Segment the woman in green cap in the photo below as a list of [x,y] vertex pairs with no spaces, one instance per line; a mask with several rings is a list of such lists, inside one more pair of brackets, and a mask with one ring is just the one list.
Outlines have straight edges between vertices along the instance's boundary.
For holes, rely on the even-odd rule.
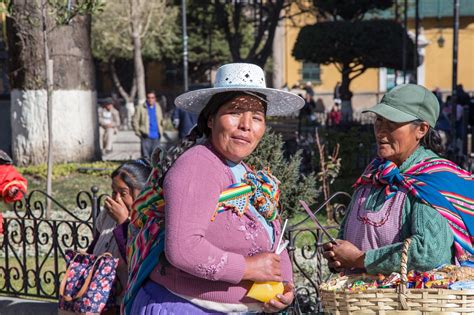
[[411,84],[399,86],[386,93],[380,103],[364,112],[375,113],[374,129],[378,157],[370,163],[362,175],[356,182],[352,200],[342,224],[336,245],[328,243],[324,247],[324,256],[328,261],[329,267],[348,272],[360,272],[388,274],[399,270],[402,247],[405,239],[412,238],[408,254],[408,270],[426,271],[443,264],[453,263],[456,259],[460,264],[468,264],[471,256],[474,252],[471,239],[474,231],[474,220],[471,214],[474,210],[474,177],[468,172],[463,170],[453,163],[439,156],[442,152],[441,140],[434,127],[439,114],[439,104],[434,94],[422,86]]

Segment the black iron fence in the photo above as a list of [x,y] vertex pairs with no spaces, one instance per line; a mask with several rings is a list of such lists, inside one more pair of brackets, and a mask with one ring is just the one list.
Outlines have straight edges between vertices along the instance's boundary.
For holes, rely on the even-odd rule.
[[[77,194],[75,209],[67,208],[42,191],[38,190],[32,191],[24,201],[15,203],[12,211],[4,213],[4,234],[0,236],[0,295],[6,295],[22,297],[32,297],[57,301],[59,284],[65,270],[64,254],[66,249],[86,250],[92,241],[96,217],[100,210],[101,200],[104,195],[98,195],[98,189],[93,187],[90,192],[82,191]],[[293,264],[297,297],[288,313],[295,314],[319,313],[322,309],[319,294],[319,286],[327,274],[327,269],[322,258],[322,244],[327,241],[320,229],[316,228],[307,215],[286,230],[286,236],[289,241],[288,251]],[[344,213],[351,196],[346,193],[339,192],[334,194],[314,211],[315,213],[329,205],[333,207],[336,221]],[[51,201],[53,211],[47,213],[46,206]],[[331,226],[327,226],[328,230],[338,230],[338,224]]]
[[[292,262],[295,281],[296,298],[292,310],[292,314],[314,314],[322,312],[322,307],[319,286],[329,275],[329,271],[322,256],[322,245],[328,241],[328,237],[310,220],[309,216],[304,216],[301,220],[288,228],[286,236],[289,241],[288,251]],[[317,213],[326,207],[332,207],[334,224],[324,228],[335,237],[339,229],[340,219],[344,216],[351,197],[348,193],[342,192],[337,192],[332,195],[322,204],[312,211]]]
[[[0,237],[0,294],[57,300],[59,284],[65,269],[64,256],[65,249],[84,250],[90,245],[101,198],[98,194],[98,189],[93,187],[90,192],[84,191],[79,192],[76,197],[76,207],[73,209],[65,207],[50,196],[39,190],[32,191],[24,200],[14,203],[12,211],[4,212],[4,233]],[[47,203],[50,203],[52,211],[47,211]]]

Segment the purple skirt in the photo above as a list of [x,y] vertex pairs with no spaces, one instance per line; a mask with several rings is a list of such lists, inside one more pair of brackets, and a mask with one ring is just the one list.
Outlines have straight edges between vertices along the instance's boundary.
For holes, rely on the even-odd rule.
[[149,280],[141,288],[138,292],[133,302],[130,313],[136,315],[153,315],[160,314],[158,315],[176,314],[183,315],[190,314],[188,315],[203,314],[225,314],[205,309],[193,304],[187,300],[180,297],[172,293],[162,286],[154,282]]

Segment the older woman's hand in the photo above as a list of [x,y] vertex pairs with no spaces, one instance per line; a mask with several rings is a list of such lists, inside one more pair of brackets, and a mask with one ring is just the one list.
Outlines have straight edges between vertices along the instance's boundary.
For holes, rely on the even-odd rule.
[[360,268],[365,268],[364,263],[365,253],[357,248],[356,246],[349,242],[344,240],[337,240],[337,245],[331,243],[327,243],[323,245],[323,255],[328,261],[328,266],[337,270],[343,269]]
[[246,264],[244,273],[243,280],[249,280],[262,282],[263,281],[282,281],[282,276],[280,266],[280,256],[276,254],[272,253],[263,253],[244,258]]
[[293,302],[294,296],[294,287],[293,283],[290,282],[286,284],[285,285],[283,294],[276,295],[278,300],[272,299],[268,302],[264,304],[263,311],[266,313],[275,313],[280,311],[286,308]]

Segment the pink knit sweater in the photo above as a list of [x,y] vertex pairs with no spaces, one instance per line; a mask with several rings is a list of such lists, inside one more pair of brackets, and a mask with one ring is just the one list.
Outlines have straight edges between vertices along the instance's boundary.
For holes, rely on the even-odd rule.
[[[213,150],[209,145],[197,145],[186,152],[178,159],[169,171],[164,182],[164,195],[166,202],[165,250],[166,256],[171,265],[164,269],[165,275],[160,274],[161,266],[157,266],[149,278],[179,295],[222,303],[252,303],[256,301],[245,297],[252,282],[242,280],[245,268],[245,257],[264,252],[273,252],[276,244],[272,245],[266,230],[248,210],[241,218],[229,211],[218,214],[214,222],[210,221],[222,191],[235,182],[232,172],[226,164]],[[281,255],[281,270],[285,281],[292,281],[292,268],[286,249]],[[274,239],[278,240],[280,233],[280,223],[274,222]]]

